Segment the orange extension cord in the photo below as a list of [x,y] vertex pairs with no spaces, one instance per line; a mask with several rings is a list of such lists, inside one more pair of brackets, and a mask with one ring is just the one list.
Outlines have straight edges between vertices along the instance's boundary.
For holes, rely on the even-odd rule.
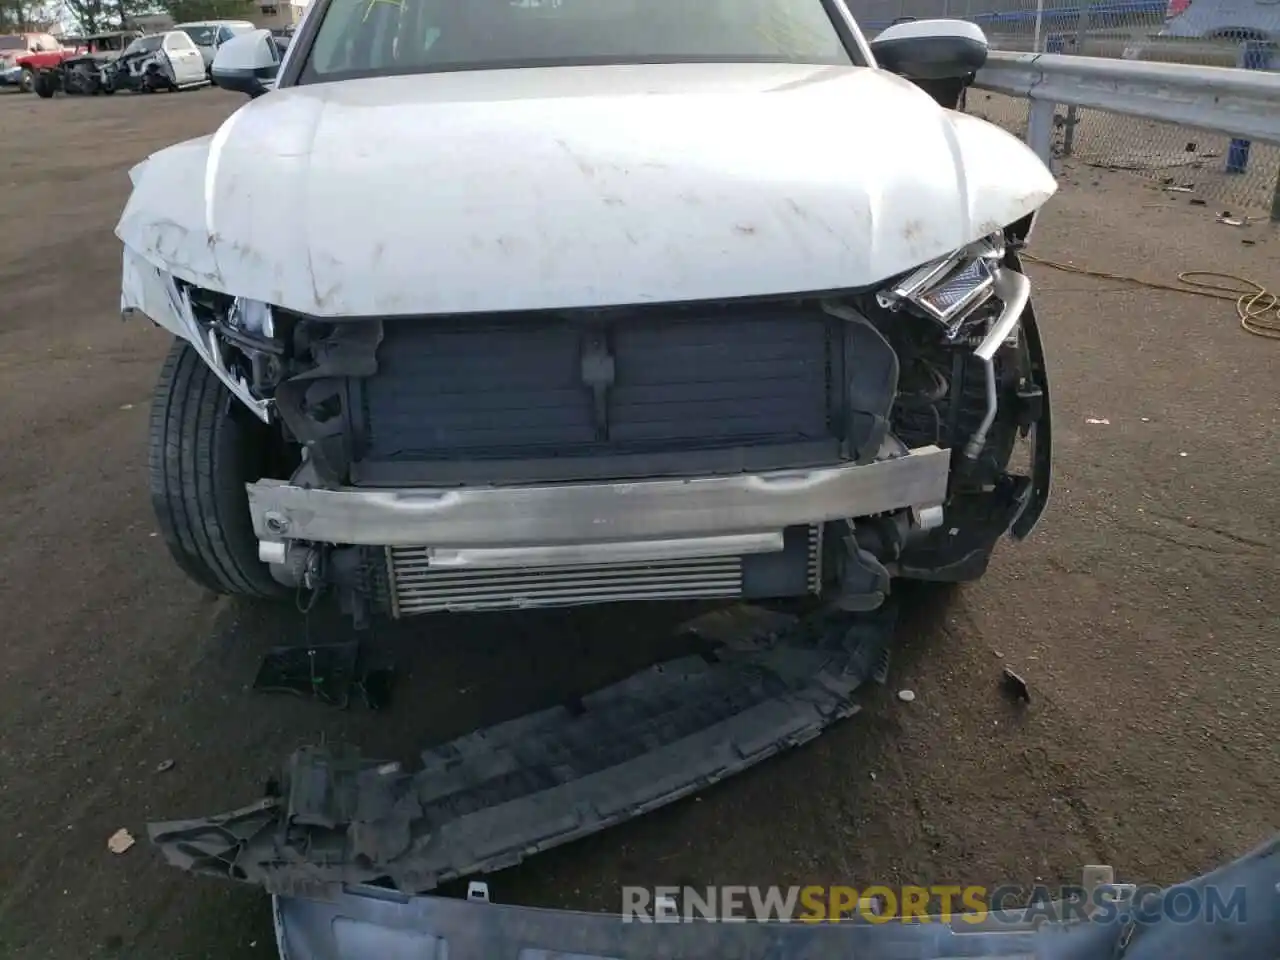
[[1024,251],[1020,255],[1021,259],[1060,271],[1128,283],[1149,288],[1234,302],[1241,325],[1247,332],[1265,338],[1280,340],[1280,297],[1253,281],[1234,275],[1209,271],[1184,271],[1177,275],[1178,284],[1148,280],[1070,265],[1032,255]]

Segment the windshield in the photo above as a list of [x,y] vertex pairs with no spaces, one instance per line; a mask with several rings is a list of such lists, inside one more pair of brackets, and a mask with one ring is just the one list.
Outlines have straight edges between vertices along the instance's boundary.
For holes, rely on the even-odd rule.
[[833,65],[851,64],[851,58],[821,0],[329,0],[299,79],[301,83],[365,76],[390,76],[434,71],[614,63],[699,62],[779,62]]
[[0,50],[23,50],[26,48],[25,39],[23,36],[4,35],[6,36],[0,36]]
[[126,54],[134,54],[142,52],[153,52],[160,49],[163,42],[163,35],[154,35],[136,39],[128,46],[124,52]]
[[211,46],[215,45],[217,30],[217,26],[198,26],[184,27],[180,28],[196,45],[205,46]]

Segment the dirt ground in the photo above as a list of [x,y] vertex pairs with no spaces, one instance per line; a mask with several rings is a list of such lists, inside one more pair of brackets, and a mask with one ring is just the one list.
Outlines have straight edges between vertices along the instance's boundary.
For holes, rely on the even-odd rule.
[[[1058,453],[1054,504],[1032,542],[1004,547],[986,580],[960,590],[948,604],[913,608],[902,629],[889,687],[866,695],[865,711],[806,747],[685,802],[489,879],[495,900],[617,910],[620,883],[1077,882],[1082,863],[1112,863],[1128,881],[1173,881],[1245,851],[1280,828],[1280,711],[1276,707],[1280,593],[1275,588],[1280,532],[1277,397],[1280,345],[1242,332],[1230,304],[1032,267],[1051,359]],[[253,800],[288,751],[323,734],[406,760],[420,747],[613,680],[663,655],[669,628],[686,611],[645,607],[562,614],[423,619],[386,631],[406,671],[390,712],[340,711],[246,690],[263,648],[302,637],[294,611],[236,603],[204,594],[180,576],[154,531],[143,467],[148,398],[167,342],[158,329],[118,320],[119,249],[111,231],[128,193],[127,168],[158,146],[209,132],[242,101],[208,90],[176,95],[87,99],[0,97],[0,142],[5,155],[0,243],[0,932],[0,957],[217,958],[274,956],[267,899],[257,891],[171,871],[143,841],[120,857],[107,852],[106,838],[123,825],[142,838],[145,821],[211,813]],[[1166,281],[1188,269],[1218,269],[1280,284],[1276,241],[1264,227],[1233,228],[1120,172],[1070,178],[1040,223],[1032,250],[1043,257]],[[1004,663],[1026,676],[1034,702],[1020,711],[997,692]]]

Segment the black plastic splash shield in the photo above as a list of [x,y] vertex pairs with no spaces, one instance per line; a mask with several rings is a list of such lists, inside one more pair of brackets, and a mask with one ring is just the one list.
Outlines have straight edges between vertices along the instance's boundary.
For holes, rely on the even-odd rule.
[[555,707],[469,734],[424,752],[422,770],[409,774],[398,764],[368,760],[355,751],[310,747],[297,752],[287,761],[283,794],[227,814],[195,820],[150,824],[149,837],[171,864],[183,869],[259,884],[274,894],[333,899],[344,884],[388,883],[404,893],[422,893],[452,879],[508,868],[535,853],[591,834],[674,801],[817,736],[825,727],[858,711],[852,694],[882,668],[897,618],[893,604],[874,612],[812,619],[774,618],[765,632],[722,639],[713,652],[658,664],[567,706]]
[[[973,915],[923,921],[814,923],[798,922],[628,922],[620,916],[522,907],[429,896],[409,897],[367,887],[346,892],[330,904],[278,897],[273,905],[281,960],[386,960],[411,957],[426,960],[801,960],[852,958],[856,960],[1192,960],[1258,960],[1280,956],[1280,841],[1279,837],[1225,867],[1177,886],[1116,902],[1116,909],[1084,920],[1079,910],[1057,902],[1030,910],[993,913],[977,924]],[[1213,909],[1188,912],[1188,904],[1205,904],[1212,888],[1224,899],[1234,895],[1239,910],[1232,916],[1215,916]]]

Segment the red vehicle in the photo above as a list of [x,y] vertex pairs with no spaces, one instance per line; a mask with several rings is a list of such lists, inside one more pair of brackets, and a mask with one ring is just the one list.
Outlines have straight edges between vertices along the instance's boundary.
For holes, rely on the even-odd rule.
[[114,73],[110,67],[133,41],[143,35],[137,31],[112,31],[80,38],[74,47],[62,50],[58,55],[35,63],[35,53],[23,58],[22,63],[29,64],[33,78],[33,89],[41,98],[50,98],[57,92],[88,95],[102,93],[109,94],[115,92]]
[[30,92],[34,86],[34,78],[43,70],[52,70],[57,68],[67,59],[81,55],[86,51],[84,41],[76,38],[67,38],[56,50],[45,49],[18,57],[15,61],[22,71],[19,87],[24,92]]
[[30,32],[0,35],[0,85],[17,86],[22,92],[31,92],[36,69],[28,65],[27,61],[36,60],[41,63],[47,58],[52,67],[71,52],[66,51],[56,38],[47,33]]

